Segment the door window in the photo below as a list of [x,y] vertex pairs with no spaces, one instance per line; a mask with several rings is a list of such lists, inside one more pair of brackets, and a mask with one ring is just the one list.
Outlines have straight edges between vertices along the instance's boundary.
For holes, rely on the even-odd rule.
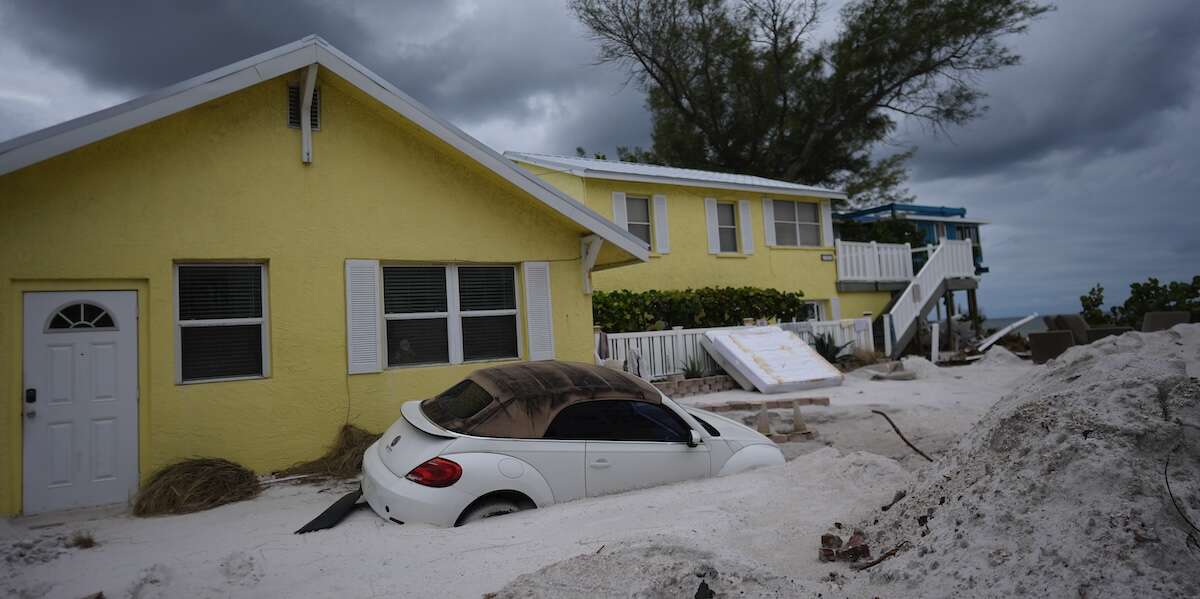
[[67,305],[56,312],[46,327],[48,331],[75,330],[81,329],[98,330],[116,330],[116,325],[111,315],[104,309],[94,304],[87,302],[78,302]]
[[676,442],[685,442],[690,438],[689,427],[675,414],[661,405],[644,402],[619,400],[601,400],[582,403],[570,406],[559,413],[547,429],[544,437],[550,439]]

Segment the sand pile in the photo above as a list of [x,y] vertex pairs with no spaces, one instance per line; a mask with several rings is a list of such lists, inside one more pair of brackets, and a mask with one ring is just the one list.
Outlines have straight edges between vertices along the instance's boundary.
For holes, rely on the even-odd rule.
[[552,564],[532,573],[520,576],[497,593],[484,596],[496,599],[595,599],[603,597],[625,597],[641,599],[660,599],[734,597],[791,598],[801,596],[803,589],[796,580],[766,572],[752,565],[718,557],[710,553],[678,545],[653,544],[604,552],[598,555],[582,555]]
[[999,345],[995,345],[990,348],[976,364],[988,367],[1004,367],[1023,364],[1027,363],[1011,351]]
[[902,359],[903,369],[907,371],[915,372],[920,379],[934,379],[947,376],[942,368],[939,367],[928,359],[918,356],[906,356]]
[[992,596],[1081,597],[1200,596],[1200,532],[1193,531],[1171,501],[1164,480],[1164,464],[1170,456],[1169,484],[1183,512],[1200,526],[1200,380],[1200,325],[1180,325],[1170,331],[1150,334],[1130,333],[1072,349],[1038,370],[995,405],[958,445],[907,489],[907,496],[877,518],[862,524],[877,555],[907,539],[911,548],[868,571],[870,585],[886,585],[900,595],[931,597]]

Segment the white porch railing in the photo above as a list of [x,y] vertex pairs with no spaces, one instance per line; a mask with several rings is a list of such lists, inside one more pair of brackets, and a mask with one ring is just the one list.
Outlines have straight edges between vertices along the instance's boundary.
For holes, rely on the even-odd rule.
[[908,281],[913,278],[911,247],[907,244],[891,244],[871,242],[852,242],[835,240],[837,262],[838,280],[852,282]]
[[[700,344],[700,339],[706,331],[743,327],[728,327],[685,329],[679,327],[670,330],[607,334],[609,359],[626,362],[634,350],[640,356],[641,376],[648,379],[656,379],[683,372],[685,365],[698,360],[703,362],[705,372],[715,372],[720,369]],[[870,318],[858,318],[836,321],[807,321],[778,324],[782,328],[795,332],[811,345],[816,334],[829,333],[839,345],[854,342],[843,351],[847,353],[860,349],[875,351]]]
[[[975,277],[975,269],[971,240],[943,240],[932,252],[928,260],[906,288],[896,300],[890,312],[891,327],[895,334],[895,339],[903,338],[908,329],[929,309],[930,294],[934,294],[943,280],[953,278]],[[885,336],[891,332],[885,330]]]

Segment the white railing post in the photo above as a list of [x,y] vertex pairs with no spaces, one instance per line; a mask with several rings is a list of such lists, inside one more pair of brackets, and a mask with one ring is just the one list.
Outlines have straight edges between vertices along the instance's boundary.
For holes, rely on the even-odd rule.
[[893,318],[891,314],[884,314],[882,324],[884,328],[883,334],[884,340],[885,354],[890,358],[892,354],[893,340]]
[[683,365],[679,359],[680,353],[678,347],[679,340],[683,330],[683,326],[673,326],[671,338],[672,352],[671,358],[675,363],[666,369],[669,373],[677,369],[681,369]]
[[935,322],[931,326],[930,361],[936,364],[939,360],[940,357],[939,352],[939,344],[940,336],[939,323]]
[[837,276],[837,280],[844,280],[847,274],[845,261],[846,257],[846,252],[841,239],[835,239],[835,249]]
[[875,241],[871,241],[871,251],[870,255],[866,261],[869,264],[868,269],[868,274],[872,279],[876,281],[880,280],[880,274],[883,270],[883,266],[880,263],[880,246]]

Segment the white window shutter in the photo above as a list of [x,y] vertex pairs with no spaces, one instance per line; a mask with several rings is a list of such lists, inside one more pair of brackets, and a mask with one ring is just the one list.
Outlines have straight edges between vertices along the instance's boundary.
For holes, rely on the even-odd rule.
[[526,317],[529,360],[546,360],[555,358],[553,331],[553,316],[550,286],[550,264],[546,262],[523,262],[522,267],[524,281],[526,304]]
[[771,246],[776,245],[775,227],[773,209],[773,201],[768,198],[763,198],[763,213],[765,240],[765,246]]
[[819,215],[822,226],[822,239],[821,244],[824,246],[832,246],[834,237],[833,232],[831,200],[825,199],[820,202],[819,209],[820,213]]
[[619,228],[627,230],[628,226],[626,198],[626,194],[622,192],[613,192],[612,197],[613,221]]
[[720,246],[718,230],[718,225],[717,202],[715,198],[704,198],[705,205],[708,251],[711,255],[720,253]]
[[661,254],[670,253],[669,233],[667,204],[667,199],[665,195],[657,194],[653,196],[653,211],[654,231],[655,251]]
[[753,228],[751,222],[751,203],[747,200],[738,200],[738,206],[739,210],[738,221],[740,231],[742,252],[746,255],[753,255],[754,251]]
[[375,260],[353,260],[346,260],[346,297],[348,370],[349,374],[378,372],[382,370],[381,316],[380,293],[381,286],[379,262]]

